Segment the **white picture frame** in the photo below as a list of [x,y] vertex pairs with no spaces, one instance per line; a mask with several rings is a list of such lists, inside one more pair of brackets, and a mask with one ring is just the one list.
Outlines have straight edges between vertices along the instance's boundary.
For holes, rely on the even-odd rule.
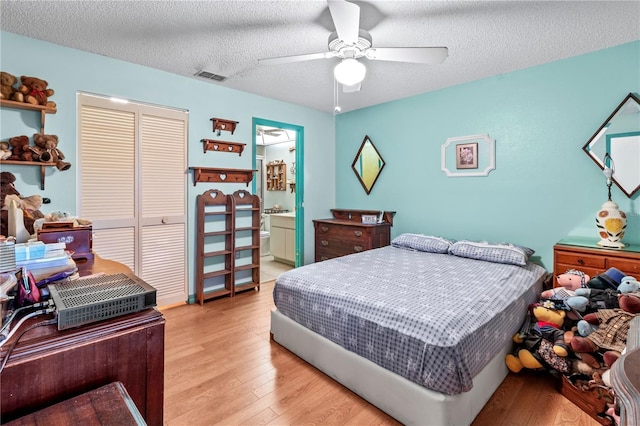
[[[487,176],[491,171],[495,169],[495,140],[490,138],[488,134],[483,134],[479,135],[474,135],[448,138],[446,142],[441,148],[441,170],[449,177],[462,177]],[[460,168],[456,153],[458,144],[459,145],[468,146],[472,144],[477,144],[477,151],[475,155],[475,160],[477,165],[473,168]]]

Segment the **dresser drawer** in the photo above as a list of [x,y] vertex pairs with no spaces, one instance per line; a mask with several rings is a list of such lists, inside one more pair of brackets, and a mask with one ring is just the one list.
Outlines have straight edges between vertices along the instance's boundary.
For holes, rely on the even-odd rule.
[[615,258],[610,258],[608,261],[608,267],[614,267],[620,270],[626,274],[633,276],[638,280],[640,280],[640,260],[627,259]]
[[319,236],[317,243],[319,249],[340,251],[344,254],[356,253],[373,248],[371,240],[354,238],[344,238],[342,239]]
[[371,232],[371,228],[347,226],[343,225],[321,224],[318,225],[317,233],[318,237],[325,238],[325,237],[342,238],[346,238],[358,240],[370,238]]
[[[555,261],[558,264],[562,264],[573,265],[572,268],[581,270],[586,267],[602,269],[606,268],[606,258],[603,256],[580,253],[557,251]],[[563,272],[553,271],[556,273],[564,273]]]

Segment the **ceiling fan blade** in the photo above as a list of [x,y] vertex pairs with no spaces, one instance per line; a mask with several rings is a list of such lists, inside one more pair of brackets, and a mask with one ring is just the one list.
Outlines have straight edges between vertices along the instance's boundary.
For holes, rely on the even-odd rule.
[[357,84],[349,86],[350,85],[342,85],[343,87],[343,92],[346,93],[352,93],[360,91],[361,87],[361,83],[357,83]]
[[448,48],[444,47],[398,47],[394,48],[369,48],[366,52],[366,57],[371,60],[393,61],[430,64],[435,64],[442,63],[448,56]]
[[320,59],[326,59],[335,56],[333,52],[326,52],[322,53],[307,54],[287,56],[262,59],[258,59],[258,63],[268,65],[273,65],[290,63],[304,61]]
[[328,5],[336,30],[339,39],[350,45],[354,45],[358,42],[360,19],[360,8],[358,5],[342,0],[328,0]]

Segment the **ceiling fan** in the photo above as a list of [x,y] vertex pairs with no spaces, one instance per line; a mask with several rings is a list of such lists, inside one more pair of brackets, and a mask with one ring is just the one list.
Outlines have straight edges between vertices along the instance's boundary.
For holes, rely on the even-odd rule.
[[360,28],[360,6],[343,0],[327,0],[328,6],[336,31],[329,35],[328,52],[305,54],[270,58],[257,60],[261,64],[273,65],[320,59],[340,58],[341,62],[337,64],[334,70],[334,77],[343,87],[343,92],[354,92],[359,91],[366,72],[366,66],[357,60],[363,58],[374,60],[432,64],[442,63],[448,57],[448,47],[394,47],[376,48],[372,46],[372,39],[370,34]]

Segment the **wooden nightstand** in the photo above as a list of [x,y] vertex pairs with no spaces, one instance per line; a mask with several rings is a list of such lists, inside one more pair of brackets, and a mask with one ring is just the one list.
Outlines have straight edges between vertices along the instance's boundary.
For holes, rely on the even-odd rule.
[[620,270],[624,273],[635,277],[636,279],[640,279],[640,245],[630,245],[621,250],[607,249],[601,248],[596,245],[596,239],[580,238],[570,238],[559,241],[554,247],[554,265],[553,269],[554,277],[554,286],[557,286],[555,276],[563,273],[570,269],[580,270],[591,277],[604,273],[607,269],[614,267]]

